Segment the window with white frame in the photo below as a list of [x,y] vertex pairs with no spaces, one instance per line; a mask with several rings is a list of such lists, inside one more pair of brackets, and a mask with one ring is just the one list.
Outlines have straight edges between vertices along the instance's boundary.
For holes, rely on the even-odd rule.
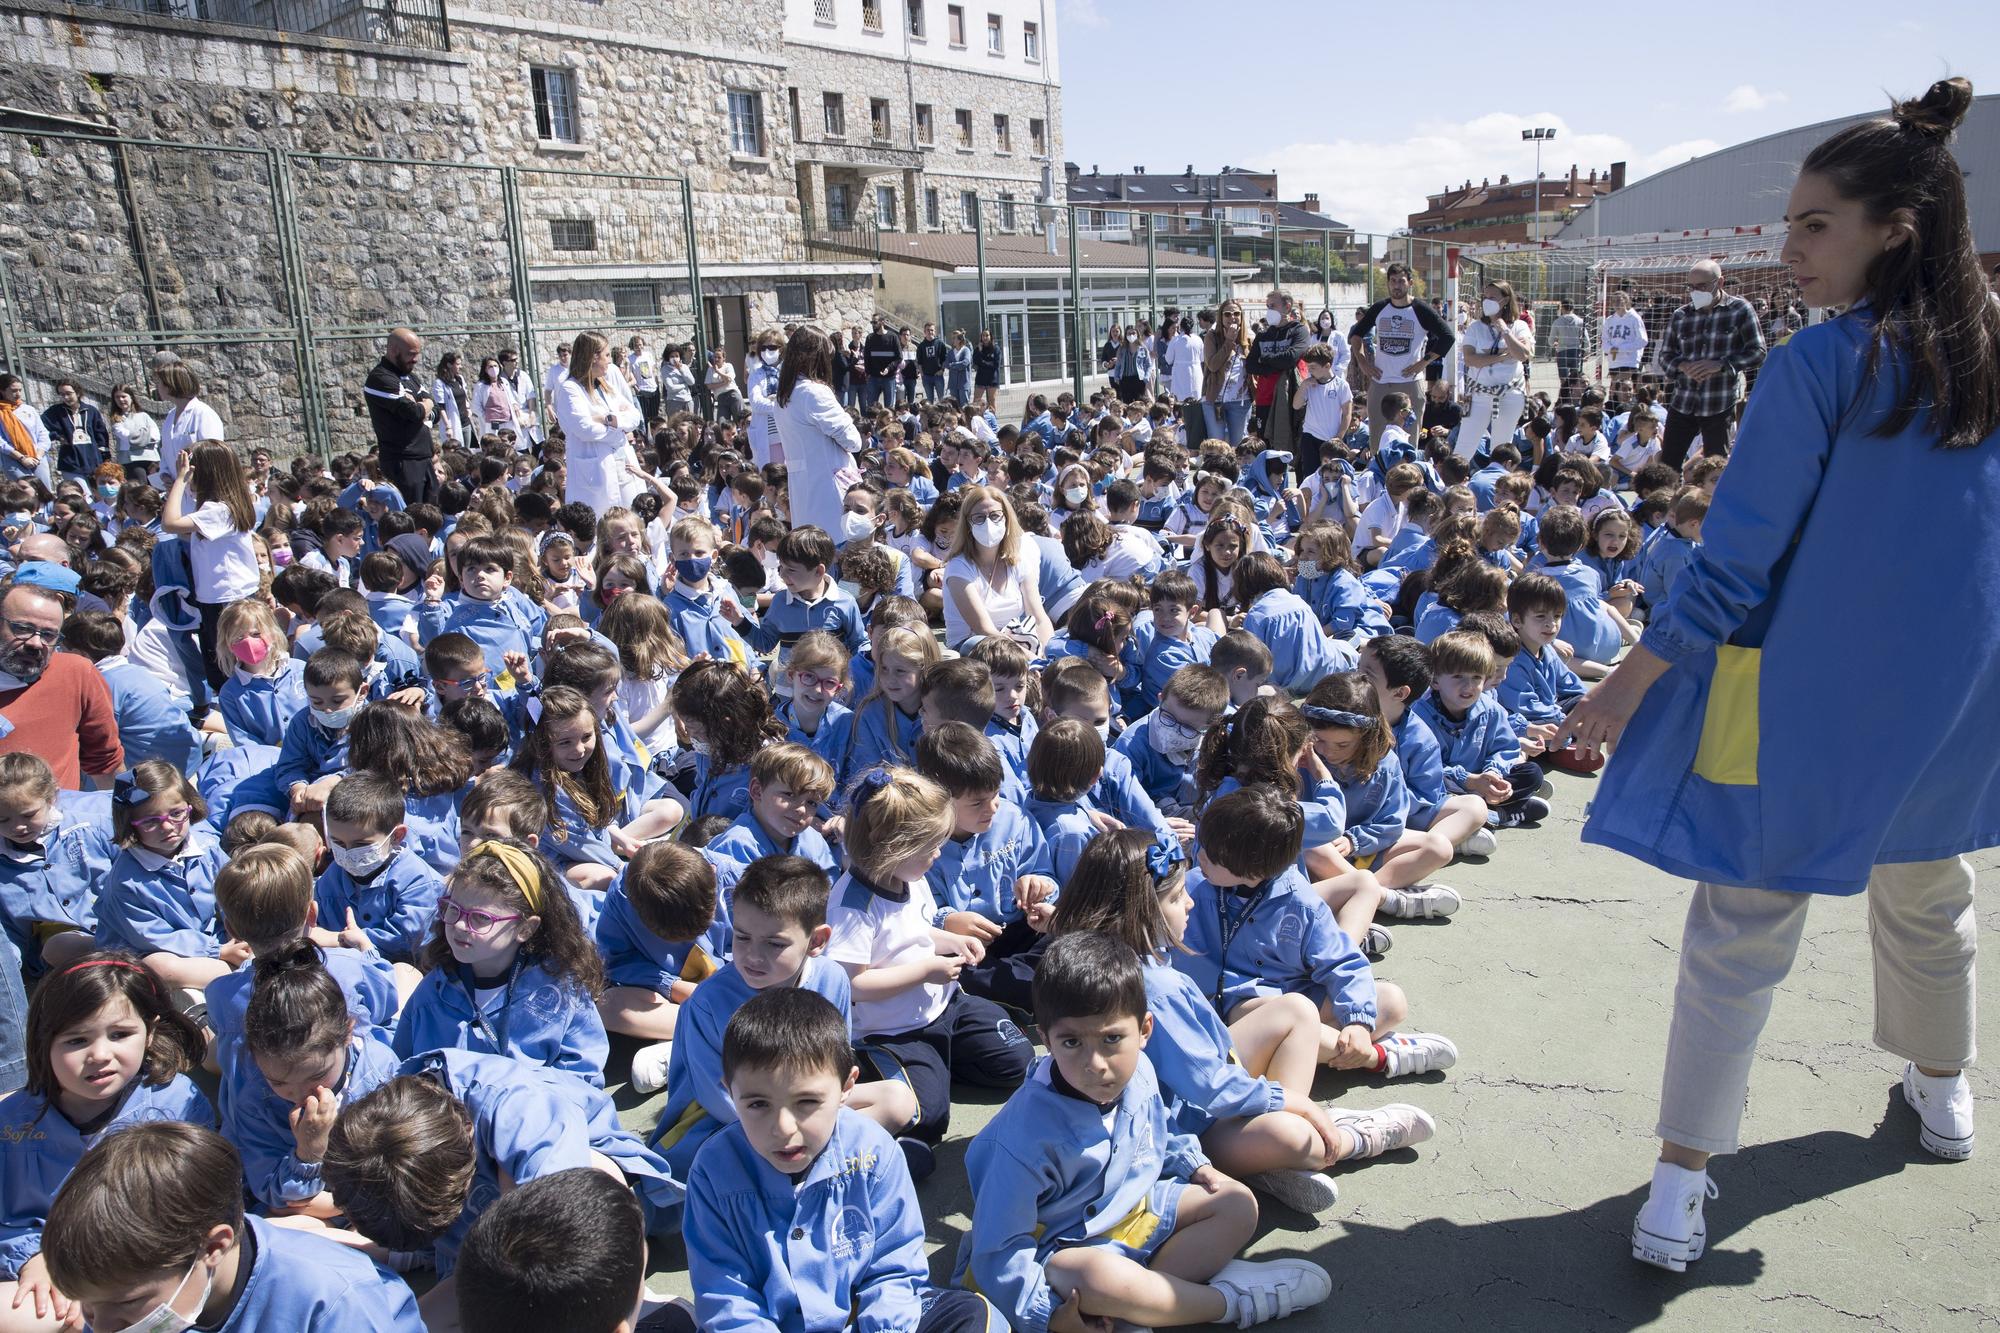
[[923,146],[931,146],[935,143],[934,110],[931,104],[916,104],[914,108],[915,125],[917,142]]
[[1031,63],[1040,62],[1039,25],[1034,22],[1023,22],[1022,47],[1024,60]]
[[881,0],[862,0],[863,30],[878,33],[882,31],[882,23]]
[[733,153],[760,157],[765,155],[765,141],[762,93],[750,91],[729,91],[728,98],[730,148]]
[[999,196],[999,225],[1002,230],[1013,231],[1016,227],[1015,197],[1011,194],[1004,193]]
[[973,228],[979,221],[978,200],[974,190],[961,190],[959,194],[959,206],[961,225],[967,228]]
[[829,92],[823,94],[823,124],[825,136],[833,138],[845,137],[844,106],[842,94]]
[[932,228],[941,228],[941,209],[940,194],[937,188],[925,188],[924,199],[925,225]]
[[961,4],[948,5],[948,39],[951,46],[962,49],[966,44],[965,8]]
[[579,122],[574,72],[566,69],[536,66],[530,70],[537,139],[547,142],[580,143]]
[[813,307],[810,284],[802,282],[780,282],[775,285],[779,319],[809,320],[813,318]]
[[1010,117],[1003,113],[996,113],[993,118],[993,124],[996,147],[997,151],[1003,153],[1011,152],[1011,136]]
[[989,14],[987,20],[987,49],[990,55],[1004,55],[1004,21],[1000,14]]
[[875,190],[875,210],[877,226],[883,229],[894,229],[896,225],[896,193],[894,187],[889,185],[876,185]]

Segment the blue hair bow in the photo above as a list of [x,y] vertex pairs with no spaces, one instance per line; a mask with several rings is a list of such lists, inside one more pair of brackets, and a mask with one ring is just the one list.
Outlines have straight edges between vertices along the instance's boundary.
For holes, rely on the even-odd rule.
[[140,786],[133,770],[125,770],[117,775],[114,780],[114,799],[121,804],[132,805],[141,805],[151,798],[153,793]]
[[863,803],[877,794],[889,785],[893,780],[892,775],[886,767],[877,766],[865,772],[858,780],[854,789],[854,804],[857,808]]
[[1368,715],[1336,709],[1305,704],[1299,706],[1299,713],[1316,728],[1337,727],[1365,730],[1373,728],[1380,719]]
[[1157,840],[1149,846],[1147,853],[1147,866],[1150,874],[1157,880],[1164,879],[1185,862],[1185,856],[1177,842]]

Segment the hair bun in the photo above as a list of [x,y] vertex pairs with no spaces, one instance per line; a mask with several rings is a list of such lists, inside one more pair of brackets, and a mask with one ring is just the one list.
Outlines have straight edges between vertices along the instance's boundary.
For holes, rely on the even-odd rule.
[[1947,139],[1961,124],[1973,101],[1973,90],[1971,82],[1961,76],[1938,80],[1922,97],[1894,103],[1891,114],[1896,124],[1906,132],[1941,141]]
[[260,981],[288,972],[325,969],[325,958],[322,949],[308,937],[302,937],[293,944],[259,957],[255,960],[254,975]]

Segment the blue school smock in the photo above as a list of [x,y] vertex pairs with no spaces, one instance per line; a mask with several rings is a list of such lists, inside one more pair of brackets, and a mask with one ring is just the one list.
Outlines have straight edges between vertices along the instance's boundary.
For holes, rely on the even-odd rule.
[[1410,809],[1406,819],[1407,828],[1429,829],[1450,794],[1445,779],[1441,747],[1426,722],[1412,709],[1406,708],[1403,715],[1391,728],[1400,771],[1410,796]]
[[463,1213],[434,1244],[433,1256],[440,1279],[451,1276],[467,1232],[480,1214],[500,1197],[502,1172],[516,1187],[561,1170],[590,1167],[593,1150],[618,1166],[640,1201],[650,1235],[676,1224],[683,1191],[662,1160],[621,1125],[610,1097],[601,1089],[566,1074],[510,1058],[455,1049],[431,1050],[404,1060],[398,1075],[427,1077],[446,1089],[465,1106],[472,1120],[476,1171]]
[[252,809],[262,809],[280,818],[289,818],[288,801],[274,787],[272,772],[281,751],[275,746],[252,744],[223,747],[206,759],[192,776],[210,811],[207,826],[219,835],[234,815]]
[[356,1248],[291,1228],[278,1227],[255,1215],[245,1218],[252,1261],[235,1304],[215,1333],[249,1333],[280,1328],[305,1333],[424,1333],[425,1327],[411,1286]]
[[[666,1159],[676,1179],[688,1179],[701,1145],[738,1119],[722,1077],[721,1053],[727,1024],[736,1011],[757,993],[730,962],[700,984],[679,1011],[669,1063],[667,1103],[648,1143]],[[845,1021],[851,1006],[851,987],[845,969],[822,954],[808,956],[794,985],[822,996],[837,1008]]]
[[1113,745],[1113,752],[1124,756],[1130,765],[1133,777],[1157,808],[1162,801],[1184,806],[1190,805],[1193,793],[1192,760],[1186,765],[1175,765],[1155,749],[1152,740],[1157,709],[1128,726]]
[[437,873],[405,846],[378,872],[364,883],[334,863],[317,878],[314,891],[320,928],[337,932],[344,929],[349,909],[374,948],[387,960],[414,963],[432,932],[443,884]]
[[1029,874],[1055,878],[1051,851],[1038,825],[1015,804],[1002,797],[990,828],[978,835],[946,839],[927,877],[937,909],[931,924],[939,927],[952,912],[969,911],[1004,925],[1021,919],[1023,914],[1015,899],[1016,880]]
[[[311,1199],[323,1190],[321,1162],[304,1163],[296,1156],[297,1142],[290,1123],[297,1106],[273,1092],[255,1061],[242,1053],[239,1039],[237,1056],[226,1069],[220,1084],[222,1106],[221,1133],[238,1149],[248,1190],[264,1209],[273,1211]],[[345,1070],[333,1092],[343,1106],[368,1094],[396,1075],[400,1061],[382,1031],[359,1023],[348,1041]]]
[[1350,570],[1337,569],[1310,579],[1299,579],[1294,591],[1310,605],[1330,637],[1358,646],[1364,640],[1392,633],[1392,628],[1376,596]]
[[[1330,777],[1323,781],[1314,779],[1309,787],[1301,774],[1296,799],[1304,819],[1302,852],[1331,842],[1344,834],[1346,825],[1345,795],[1338,781]],[[1209,799],[1219,799],[1240,789],[1243,785],[1234,775],[1223,778]]]
[[555,1068],[601,1089],[609,1040],[593,998],[577,984],[552,977],[540,964],[517,958],[516,967],[478,1004],[471,990],[475,983],[469,971],[450,962],[429,973],[406,1001],[392,1041],[397,1054],[406,1058],[423,1051],[450,1048],[494,1054],[527,1064]]
[[1665,606],[1676,576],[1692,562],[1699,548],[1697,542],[1679,535],[1664,523],[1641,554],[1637,576],[1641,584],[1645,605],[1656,613]]
[[1255,886],[1219,890],[1195,870],[1186,880],[1193,901],[1184,942],[1188,951],[1172,951],[1170,963],[1191,978],[1225,1018],[1237,1004],[1254,997],[1298,992],[1330,1007],[1338,1026],[1359,1024],[1373,1029],[1378,1019],[1375,981],[1366,958],[1336,922],[1332,912],[1294,865],[1272,880]]
[[85,931],[95,931],[97,890],[119,851],[111,840],[107,793],[59,792],[56,821],[37,844],[22,844],[0,839],[0,924],[19,952],[30,977],[42,972],[40,948],[46,932],[37,926],[66,926]]
[[857,703],[867,698],[872,689],[875,671],[871,650],[853,654],[849,664],[849,683],[844,697],[851,703]]
[[288,655],[274,674],[253,674],[239,667],[232,671],[219,690],[218,706],[230,740],[239,747],[247,744],[280,745],[290,721],[310,705],[303,686],[304,661]]
[[841,1108],[826,1147],[798,1177],[781,1173],[753,1149],[738,1124],[709,1139],[689,1178],[685,1238],[697,1325],[706,1333],[834,1333],[838,1330],[916,1330],[920,1323],[929,1270],[924,1251],[925,1220],[902,1153],[885,1130],[860,1113]]
[[1453,718],[1444,710],[1434,694],[1427,694],[1411,707],[1420,716],[1439,744],[1447,786],[1454,792],[1464,792],[1466,778],[1484,771],[1506,777],[1523,759],[1519,741],[1507,717],[1506,711],[1491,690],[1480,695],[1463,719]]
[[729,958],[730,925],[719,901],[717,915],[698,938],[688,941],[668,941],[653,933],[639,917],[630,900],[623,872],[604,893],[590,896],[603,899],[592,932],[600,956],[604,959],[607,985],[647,988],[667,997],[677,981],[702,982]]
[[1368,778],[1360,778],[1348,765],[1331,769],[1342,789],[1347,811],[1346,835],[1353,842],[1353,859],[1366,858],[1387,850],[1403,835],[1411,808],[1411,800],[1401,772],[1401,766],[1393,751],[1384,755],[1374,772]]
[[382,637],[404,641],[405,628],[414,628],[418,601],[405,594],[368,590],[364,594],[368,602],[368,612]]
[[150,1086],[140,1077],[128,1085],[116,1112],[109,1121],[86,1136],[51,1101],[20,1088],[0,1101],[0,1236],[0,1280],[16,1281],[23,1265],[40,1251],[42,1234],[53,1199],[86,1151],[109,1134],[135,1124],[171,1120],[212,1127],[216,1117],[207,1099],[186,1075],[176,1075],[163,1086]]
[[187,958],[216,958],[222,941],[213,892],[214,878],[229,859],[207,829],[192,827],[178,855],[165,858],[139,845],[123,848],[107,872],[98,899],[94,937],[100,949],[126,949],[142,957],[159,951]]
[[1329,637],[1310,605],[1288,589],[1276,588],[1259,595],[1247,610],[1241,628],[1267,646],[1273,659],[1272,684],[1298,695],[1306,694],[1325,676],[1356,667],[1359,658],[1352,645]]
[[1069,560],[1059,539],[1031,533],[1039,558],[1038,588],[1044,609],[1053,623],[1066,614],[1088,585]]
[[1036,825],[1044,842],[1051,876],[1060,885],[1065,883],[1086,846],[1099,834],[1090,816],[1095,809],[1087,793],[1073,800],[1048,800],[1031,795],[1021,809],[1026,818]]
[[829,702],[815,732],[807,733],[799,721],[791,697],[782,697],[774,702],[774,714],[787,728],[787,740],[807,747],[831,765],[838,779],[847,752],[852,723],[852,710],[837,701]]
[[192,772],[200,763],[203,740],[190,723],[186,697],[177,700],[165,683],[148,669],[134,664],[121,654],[102,659],[95,663],[109,690],[127,769],[152,759],[166,760],[182,773]]
[[1018,806],[1025,802],[1029,795],[1026,754],[1039,732],[1039,723],[1025,705],[1011,724],[996,715],[988,719],[984,732],[1000,756],[1003,775],[1000,796]]
[[923,732],[920,715],[907,715],[894,703],[882,696],[864,702],[855,712],[848,753],[842,769],[843,786],[876,765],[887,763],[913,768],[916,743]]
[[[504,596],[492,602],[482,602],[460,593],[436,633],[456,632],[466,634],[480,647],[487,668],[503,689],[513,682],[504,660],[504,655],[513,651],[532,658],[536,652],[546,623],[546,613],[529,603],[528,609]],[[423,638],[425,643],[436,637],[435,633]]]
[[1602,663],[1610,663],[1624,646],[1622,634],[1603,600],[1603,586],[1596,571],[1578,560],[1573,559],[1559,564],[1544,562],[1540,570],[1562,586],[1569,601],[1557,637],[1570,644],[1576,656],[1584,660]]
[[1281,1083],[1251,1075],[1234,1057],[1233,1040],[1215,1007],[1190,977],[1159,957],[1142,961],[1148,1008],[1155,1025],[1153,1038],[1147,1044],[1147,1057],[1153,1064],[1172,1128],[1179,1133],[1199,1135],[1217,1121],[1252,1117],[1282,1110],[1287,1096]]
[[418,689],[424,697],[418,710],[427,711],[434,692],[421,660],[402,639],[378,635],[376,653],[365,666],[363,692],[367,702],[378,702],[404,689]]
[[1420,643],[1428,645],[1444,634],[1456,630],[1462,618],[1461,613],[1434,600],[1416,621],[1413,635]]
[[1266,450],[1259,453],[1250,466],[1243,471],[1240,482],[1250,495],[1253,512],[1264,532],[1267,542],[1273,546],[1284,545],[1290,532],[1303,525],[1302,516],[1296,504],[1285,498],[1278,487],[1272,484],[1266,470],[1271,463],[1282,462],[1288,470],[1293,460],[1289,453],[1273,450]]
[[623,814],[622,803],[611,811],[611,819],[601,827],[592,825],[566,789],[543,772],[531,775],[539,787],[545,784],[552,788],[554,800],[554,819],[544,829],[538,848],[560,872],[579,864],[594,864],[616,869],[624,864],[612,847],[609,830]]
[[864,619],[853,597],[829,577],[823,593],[817,600],[805,601],[787,588],[777,593],[758,621],[740,632],[758,653],[777,652],[769,668],[770,678],[777,680],[784,671],[793,645],[806,633],[818,631],[831,634],[846,646],[851,656],[868,643]]
[[1549,644],[1538,654],[1530,654],[1525,647],[1515,655],[1498,690],[1499,699],[1517,736],[1529,725],[1562,721],[1567,715],[1568,707],[1585,694],[1586,687]]
[[1637,561],[1606,558],[1588,551],[1579,553],[1577,560],[1598,574],[1601,588],[1608,589],[1618,582],[1637,578]]
[[1140,695],[1148,708],[1157,707],[1160,695],[1171,676],[1182,667],[1194,663],[1207,664],[1219,636],[1204,625],[1190,625],[1186,640],[1168,637],[1151,629],[1150,624],[1143,638],[1137,625],[1133,631],[1139,650]]
[[[1043,1333],[1061,1301],[1049,1287],[1043,1265],[1058,1250],[1107,1242],[1144,1207],[1152,1208],[1155,1226],[1171,1226],[1181,1188],[1209,1161],[1195,1135],[1172,1131],[1153,1066],[1143,1053],[1116,1104],[1107,1114],[1094,1103],[1056,1088],[1052,1057],[1037,1057],[1018,1088],[966,1150],[966,1170],[974,1203],[971,1229],[960,1245],[952,1281],[986,1294],[1018,1333]],[[1135,1248],[1151,1248],[1162,1242],[1156,1231],[1128,1241]]]
[[712,815],[719,815],[733,820],[749,808],[750,767],[748,762],[720,770],[714,769],[711,757],[697,752],[694,757],[694,775],[692,785],[685,803],[690,821]]
[[1498,481],[1508,475],[1508,469],[1500,463],[1489,462],[1472,474],[1467,483],[1475,498],[1478,511],[1483,514],[1495,506],[1495,488]]
[[[2000,683],[2000,639],[1991,598],[2000,581],[2000,431],[1971,448],[1939,448],[1920,415],[1905,430],[1885,438],[1871,434],[1892,407],[1904,353],[1888,346],[1877,379],[1863,375],[1875,326],[1866,308],[1800,331],[1767,358],[1694,554],[1641,641],[1672,667],[1647,693],[1606,766],[1583,835],[1678,876],[1729,885],[1839,894],[1860,892],[1874,865],[1945,858],[2000,843],[2000,746],[1988,705]],[[1894,606],[1894,632],[1880,632],[1856,610]]]
[[[320,953],[329,976],[340,988],[357,1027],[379,1029],[385,1041],[395,1028],[401,1001],[392,964],[378,953],[339,946],[321,946]],[[249,959],[230,972],[210,982],[203,992],[208,1011],[206,1025],[213,1035],[209,1047],[220,1069],[219,1108],[226,1117],[236,1076],[233,1068],[242,1059],[245,1018],[254,987],[255,959]]]
[[459,807],[463,793],[472,790],[470,782],[464,789],[444,791],[427,796],[405,795],[406,848],[440,877],[448,875],[458,866],[462,836]]
[[690,658],[706,657],[747,667],[752,666],[752,654],[744,640],[721,614],[719,593],[692,590],[676,581],[663,597],[673,626]]
[[779,843],[763,826],[752,809],[745,809],[729,827],[711,839],[701,852],[714,868],[719,901],[725,902],[744,872],[755,861],[768,856],[795,855],[806,858],[828,873],[829,880],[837,876],[839,863],[822,835],[809,826],[787,843]]
[[279,756],[271,771],[272,785],[282,802],[294,783],[310,783],[347,769],[348,739],[345,726],[338,732],[330,731],[319,724],[309,711],[300,711],[286,728]]
[[1392,599],[1409,573],[1433,568],[1437,554],[1435,541],[1414,523],[1406,523],[1392,539],[1377,567],[1362,575],[1360,581],[1366,591],[1376,596]]
[[1134,766],[1128,756],[1115,748],[1106,750],[1104,769],[1088,794],[1090,806],[1117,819],[1127,827],[1145,829],[1164,844],[1178,842],[1178,837],[1167,824],[1165,817],[1136,777]]

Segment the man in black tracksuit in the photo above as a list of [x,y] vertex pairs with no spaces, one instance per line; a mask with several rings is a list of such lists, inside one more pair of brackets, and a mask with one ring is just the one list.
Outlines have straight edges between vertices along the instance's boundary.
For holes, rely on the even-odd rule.
[[924,397],[927,402],[938,402],[945,395],[945,373],[948,351],[946,343],[937,335],[935,323],[925,322],[922,339],[916,343],[914,351],[918,367],[922,377]]
[[896,400],[896,381],[901,363],[901,342],[897,334],[889,328],[886,316],[878,314],[874,318],[872,330],[864,341],[863,353],[867,379],[864,389],[863,408],[868,411],[879,405],[892,407]]
[[434,406],[430,394],[413,375],[423,345],[419,336],[409,329],[395,329],[389,334],[384,358],[371,370],[364,384],[364,395],[378,448],[378,457],[383,474],[401,492],[407,505],[436,501],[439,486],[434,469],[435,442],[430,427]]

